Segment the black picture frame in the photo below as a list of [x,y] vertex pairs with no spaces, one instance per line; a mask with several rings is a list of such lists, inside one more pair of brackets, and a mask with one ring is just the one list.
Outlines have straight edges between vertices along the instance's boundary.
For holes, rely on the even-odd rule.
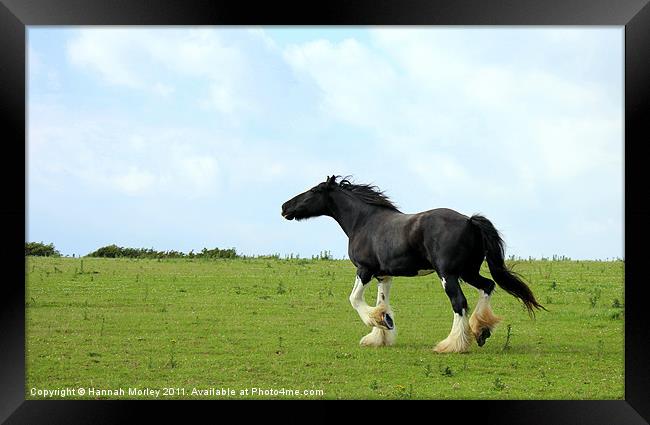
[[[645,314],[647,280],[644,271],[650,212],[645,174],[649,156],[650,126],[646,117],[650,106],[650,0],[482,0],[410,0],[371,0],[288,3],[271,2],[178,0],[139,1],[97,0],[0,0],[0,102],[5,158],[1,169],[5,201],[0,210],[5,229],[0,249],[1,257],[6,263],[0,314],[0,373],[1,379],[0,421],[13,424],[58,423],[122,423],[134,421],[134,412],[144,413],[151,419],[158,417],[187,422],[187,415],[199,412],[208,414],[207,418],[225,419],[220,410],[227,406],[183,401],[166,402],[94,401],[25,401],[25,280],[24,253],[26,208],[25,159],[26,129],[25,68],[26,27],[38,25],[418,25],[625,25],[625,399],[618,401],[449,401],[417,406],[427,419],[508,424],[647,424],[650,419],[649,394],[650,370],[648,366],[650,333]],[[375,407],[373,411],[360,413],[384,419],[389,410],[401,417],[405,409]],[[246,408],[237,402],[234,407],[239,419],[262,410]],[[318,414],[323,418],[338,409],[321,409]],[[289,417],[286,408],[267,407]],[[310,420],[315,414],[312,410],[304,420]]]

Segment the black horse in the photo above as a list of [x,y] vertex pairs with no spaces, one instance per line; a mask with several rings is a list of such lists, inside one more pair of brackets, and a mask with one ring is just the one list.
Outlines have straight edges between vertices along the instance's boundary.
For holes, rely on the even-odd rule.
[[[450,209],[440,208],[414,214],[404,214],[375,186],[351,183],[347,178],[337,181],[341,176],[331,176],[325,181],[282,204],[282,216],[289,220],[298,220],[325,215],[335,219],[349,238],[348,256],[357,268],[357,275],[350,302],[366,325],[374,329],[359,342],[363,345],[378,346],[394,344],[396,334],[394,314],[388,302],[392,276],[415,276],[436,272],[451,303],[454,313],[453,325],[449,336],[435,346],[436,352],[467,352],[473,335],[479,346],[483,345],[500,319],[494,315],[489,302],[496,283],[478,273],[485,258],[492,277],[502,289],[521,300],[532,316],[535,309],[545,309],[536,300],[532,292],[520,277],[507,268],[504,261],[504,243],[498,232],[489,220],[479,214],[468,217]],[[459,284],[461,279],[479,290],[479,299],[476,307],[469,320],[467,302]],[[365,285],[374,277],[378,282],[377,307],[370,307],[364,300]]]

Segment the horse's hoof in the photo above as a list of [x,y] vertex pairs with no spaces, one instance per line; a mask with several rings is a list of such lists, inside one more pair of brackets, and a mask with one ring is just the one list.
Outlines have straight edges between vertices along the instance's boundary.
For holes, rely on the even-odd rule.
[[376,332],[371,332],[371,333],[363,337],[359,342],[360,346],[369,347],[380,347],[384,345],[383,336],[383,335],[375,333]]
[[489,328],[484,328],[481,333],[477,338],[477,342],[479,347],[482,347],[485,343],[488,337],[489,338],[491,336],[491,332],[490,332]]
[[393,320],[389,314],[388,313],[384,313],[383,316],[382,324],[386,327],[387,330],[393,330],[394,328],[394,324]]

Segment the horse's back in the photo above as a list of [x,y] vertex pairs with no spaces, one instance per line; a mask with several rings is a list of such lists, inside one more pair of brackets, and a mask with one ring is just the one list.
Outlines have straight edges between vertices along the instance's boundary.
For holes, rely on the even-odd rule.
[[427,240],[453,239],[461,237],[469,223],[469,217],[449,208],[439,208],[413,214],[388,214],[377,222],[372,224],[375,242],[381,242],[392,241],[391,245],[393,249],[419,248]]
[[459,212],[449,208],[437,208],[418,213],[412,215],[417,216],[422,216],[422,217],[451,222],[463,223],[468,221],[469,217]]
[[414,219],[418,222],[411,232],[410,239],[420,244],[420,249],[437,269],[455,269],[463,267],[469,262],[473,263],[478,261],[478,253],[482,253],[480,236],[470,221],[470,217],[448,208],[438,208],[416,214]]

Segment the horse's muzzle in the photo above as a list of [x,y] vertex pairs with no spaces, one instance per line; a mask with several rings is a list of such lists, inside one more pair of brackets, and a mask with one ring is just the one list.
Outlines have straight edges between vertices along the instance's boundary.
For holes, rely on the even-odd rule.
[[288,211],[284,208],[283,208],[281,212],[281,214],[285,219],[289,220],[293,220],[295,216],[294,215],[294,214]]

